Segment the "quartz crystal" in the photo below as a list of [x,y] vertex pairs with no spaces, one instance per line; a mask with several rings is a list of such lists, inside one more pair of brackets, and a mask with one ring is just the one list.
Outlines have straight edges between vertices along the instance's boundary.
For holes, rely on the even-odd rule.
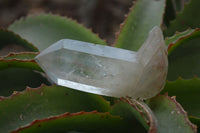
[[133,98],[140,98],[144,99],[149,98],[156,95],[163,87],[165,83],[166,76],[168,65],[167,54],[166,47],[164,42],[162,33],[159,27],[154,27],[150,32],[148,37],[145,42],[137,52],[127,50],[108,46],[94,44],[80,41],[67,39],[63,39],[55,43],[49,47],[39,54],[36,58],[37,63],[41,66],[51,80],[58,85],[69,87],[73,89],[103,95],[117,97],[129,96]]

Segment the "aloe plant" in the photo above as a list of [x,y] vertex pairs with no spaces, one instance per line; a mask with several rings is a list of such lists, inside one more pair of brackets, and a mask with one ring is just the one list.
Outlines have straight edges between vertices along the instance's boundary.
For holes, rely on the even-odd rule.
[[106,45],[106,42],[80,24],[68,18],[50,14],[31,15],[16,21],[6,29],[0,29],[0,35],[1,52],[13,45],[22,48],[22,52],[13,51],[10,49],[9,54],[0,58],[0,81],[1,85],[0,92],[0,132],[5,133],[9,132],[18,133],[42,133],[46,132],[50,133],[61,132],[127,132],[172,133],[187,133],[200,132],[200,105],[198,101],[200,94],[200,63],[199,59],[200,55],[200,18],[199,13],[200,0],[190,0],[185,6],[183,10],[180,9],[180,2],[172,0],[138,0],[134,4],[117,34],[114,46],[130,50],[137,51],[147,37],[149,31],[155,26],[162,27],[165,38],[165,42],[168,49],[168,57],[169,63],[168,74],[166,84],[162,92],[153,98],[143,101],[126,97],[120,98],[107,97],[73,90],[69,88],[57,86],[49,82],[48,78],[44,72],[35,61],[34,58],[40,52],[58,40],[65,38]]

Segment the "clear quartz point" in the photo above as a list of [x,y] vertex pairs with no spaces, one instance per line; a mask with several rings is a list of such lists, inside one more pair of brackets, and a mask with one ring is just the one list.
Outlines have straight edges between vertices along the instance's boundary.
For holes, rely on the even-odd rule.
[[82,91],[103,95],[117,97],[129,96],[133,98],[139,98],[144,99],[149,98],[154,96],[161,91],[165,83],[166,75],[167,75],[168,63],[166,47],[164,42],[162,33],[159,27],[154,27],[150,32],[148,37],[146,41],[137,52],[112,47],[108,46],[98,45],[90,43],[74,40],[67,39],[63,39],[55,43],[43,51],[35,58],[37,62],[42,68],[53,82],[59,85]]

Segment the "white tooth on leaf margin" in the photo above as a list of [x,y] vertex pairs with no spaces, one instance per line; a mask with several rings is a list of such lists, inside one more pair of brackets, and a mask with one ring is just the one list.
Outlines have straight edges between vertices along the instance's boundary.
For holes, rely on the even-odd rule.
[[167,53],[164,42],[162,33],[159,27],[155,27],[149,34],[149,36],[145,43],[141,47],[138,52],[135,52],[118,48],[100,45],[79,41],[74,40],[66,39],[61,40],[55,43],[43,51],[36,57],[36,60],[52,81],[57,84],[63,86],[82,91],[103,95],[116,97],[129,96],[133,98],[141,98],[145,99],[153,96],[160,92],[163,87],[165,83],[166,76],[168,65],[167,57]]

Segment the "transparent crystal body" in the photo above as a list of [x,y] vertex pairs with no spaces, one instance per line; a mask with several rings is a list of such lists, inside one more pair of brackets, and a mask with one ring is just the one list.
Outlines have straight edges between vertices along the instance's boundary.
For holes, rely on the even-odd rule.
[[141,47],[137,53],[132,51],[106,46],[100,45],[84,42],[74,40],[66,39],[61,40],[52,45],[36,57],[36,60],[49,77],[53,82],[59,85],[68,87],[82,91],[103,95],[116,97],[129,96],[133,98],[143,98],[143,99],[151,97],[157,94],[164,87],[168,64],[167,59],[167,54],[165,46],[163,39],[162,33],[158,27],[156,27],[150,32],[147,40]]

